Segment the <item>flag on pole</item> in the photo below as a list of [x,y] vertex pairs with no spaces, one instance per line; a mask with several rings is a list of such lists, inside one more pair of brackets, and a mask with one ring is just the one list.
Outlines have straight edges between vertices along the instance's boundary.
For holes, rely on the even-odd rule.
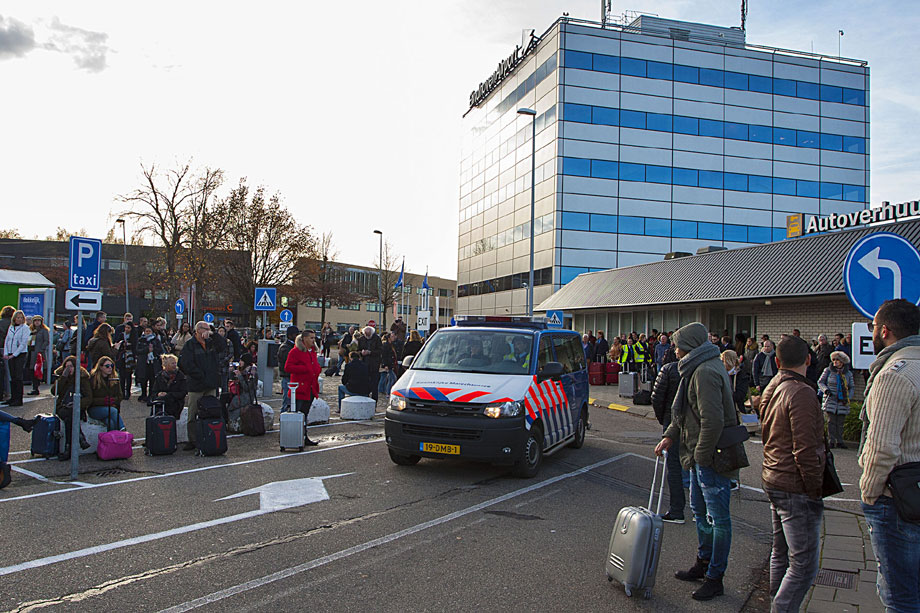
[[422,288],[425,289],[429,289],[428,278],[428,271],[426,266],[426,273],[423,282]]
[[404,270],[404,258],[403,258],[400,275],[394,287],[394,290],[403,286]]

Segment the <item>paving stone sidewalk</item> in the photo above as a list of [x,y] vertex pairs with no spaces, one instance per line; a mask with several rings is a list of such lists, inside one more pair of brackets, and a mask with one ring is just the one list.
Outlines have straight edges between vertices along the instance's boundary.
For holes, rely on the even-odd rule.
[[[809,613],[881,613],[883,609],[878,597],[876,587],[877,564],[870,543],[868,528],[863,517],[856,513],[826,510],[822,530],[822,545],[819,576],[803,604],[803,610]],[[592,386],[590,392],[590,403],[593,407],[620,411],[654,420],[655,416],[651,405],[633,405],[631,399],[619,397],[617,385],[605,386]]]

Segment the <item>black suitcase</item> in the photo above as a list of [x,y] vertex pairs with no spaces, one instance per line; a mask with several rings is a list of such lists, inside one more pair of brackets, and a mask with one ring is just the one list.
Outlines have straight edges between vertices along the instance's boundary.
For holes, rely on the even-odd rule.
[[38,420],[33,427],[31,441],[31,456],[37,455],[45,457],[50,457],[58,455],[59,451],[60,425],[59,417],[52,415],[41,414],[37,416]]
[[215,396],[203,396],[198,400],[197,419],[222,419],[224,416],[224,411],[225,407],[219,398]]
[[165,414],[165,402],[161,400],[154,400],[151,404],[151,415],[145,421],[145,454],[150,455],[171,455],[177,450],[177,433],[176,420],[173,416]]
[[197,421],[196,437],[197,455],[204,456],[215,456],[224,454],[227,450],[227,441],[225,421],[221,418],[213,419],[202,419],[199,417]]

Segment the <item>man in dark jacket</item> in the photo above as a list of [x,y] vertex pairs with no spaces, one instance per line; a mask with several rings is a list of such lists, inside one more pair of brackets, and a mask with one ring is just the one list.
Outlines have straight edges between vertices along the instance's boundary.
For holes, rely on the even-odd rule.
[[233,321],[229,319],[225,319],[226,339],[232,344],[233,357],[233,361],[239,361],[242,353],[242,344],[239,332],[235,330],[235,325]]
[[604,335],[604,331],[598,330],[594,348],[595,352],[594,362],[606,363],[608,359],[608,354],[610,349],[609,344]]
[[103,311],[98,311],[93,322],[88,325],[84,332],[82,340],[83,345],[82,349],[85,350],[88,341],[92,338],[96,328],[107,321],[107,314]]
[[217,354],[210,339],[210,325],[206,322],[200,321],[196,324],[194,337],[185,343],[179,361],[179,366],[188,379],[188,436],[189,442],[185,444],[184,450],[195,450],[198,402],[203,396],[215,396],[219,385],[219,368]]
[[695,517],[699,544],[696,563],[688,570],[675,573],[676,578],[685,581],[705,581],[692,595],[695,600],[705,601],[724,594],[723,576],[727,567],[731,544],[730,488],[732,480],[738,480],[738,469],[717,472],[714,466],[717,443],[725,426],[737,426],[737,416],[727,372],[720,358],[719,348],[708,341],[706,328],[698,321],[680,328],[673,337],[679,359],[678,366],[681,380],[673,408],[677,413],[654,452],[659,456],[677,442],[682,466],[691,472],[691,508]]
[[[671,408],[680,383],[680,376],[677,366],[677,361],[662,365],[655,381],[651,395],[651,400],[656,417],[666,431],[671,424],[672,418]],[[663,521],[678,524],[685,524],[684,510],[686,502],[685,498],[683,473],[678,450],[669,450],[666,454],[666,465],[670,503],[668,512],[662,516]]]
[[378,397],[379,370],[382,358],[382,342],[380,338],[376,333],[374,327],[368,326],[364,328],[363,333],[358,339],[358,352],[366,364],[368,369],[369,383],[371,386],[371,396],[376,401]]
[[821,496],[825,459],[824,438],[824,421],[814,385],[805,376],[810,357],[808,344],[800,337],[790,336],[781,340],[775,352],[779,370],[762,394],[763,488],[771,503],[774,530],[770,574],[770,592],[773,599],[773,611],[798,611],[818,572],[821,532],[824,505]]
[[278,357],[279,373],[281,381],[282,404],[281,408],[281,412],[287,412],[290,408],[290,397],[288,387],[290,380],[290,376],[284,369],[289,352],[294,346],[297,337],[301,331],[295,326],[292,325],[287,328],[285,341],[280,344],[277,355]]
[[[12,317],[15,311],[15,307],[7,305],[0,312],[0,347],[2,347],[5,340],[12,321]],[[9,365],[7,360],[3,360],[2,368],[0,368],[0,400],[3,400],[10,389]]]
[[341,402],[347,396],[367,396],[371,393],[370,383],[370,379],[366,363],[361,360],[358,352],[352,352],[350,356],[350,361],[345,365],[345,369],[342,378],[342,383],[338,388],[338,401],[339,411],[341,411]]

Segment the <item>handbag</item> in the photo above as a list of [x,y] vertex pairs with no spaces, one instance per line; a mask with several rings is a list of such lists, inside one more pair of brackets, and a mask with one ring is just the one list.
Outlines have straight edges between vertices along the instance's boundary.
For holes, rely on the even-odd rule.
[[36,354],[36,359],[33,371],[33,376],[35,380],[40,381],[44,378],[44,356],[41,352]]
[[[750,436],[745,426],[737,424],[733,426],[724,426],[716,445],[712,460],[712,467],[717,473],[724,474],[750,466],[743,444]],[[699,425],[700,421],[698,416],[687,407],[687,411],[692,415]]]
[[920,523],[920,462],[912,462],[898,466],[892,470],[888,477],[887,484],[891,491],[895,506],[899,516],[902,520],[913,523]]
[[821,496],[824,498],[838,494],[844,491],[843,487],[835,468],[834,459],[825,434],[824,441],[826,453],[826,460],[823,473],[822,482],[822,487]]

